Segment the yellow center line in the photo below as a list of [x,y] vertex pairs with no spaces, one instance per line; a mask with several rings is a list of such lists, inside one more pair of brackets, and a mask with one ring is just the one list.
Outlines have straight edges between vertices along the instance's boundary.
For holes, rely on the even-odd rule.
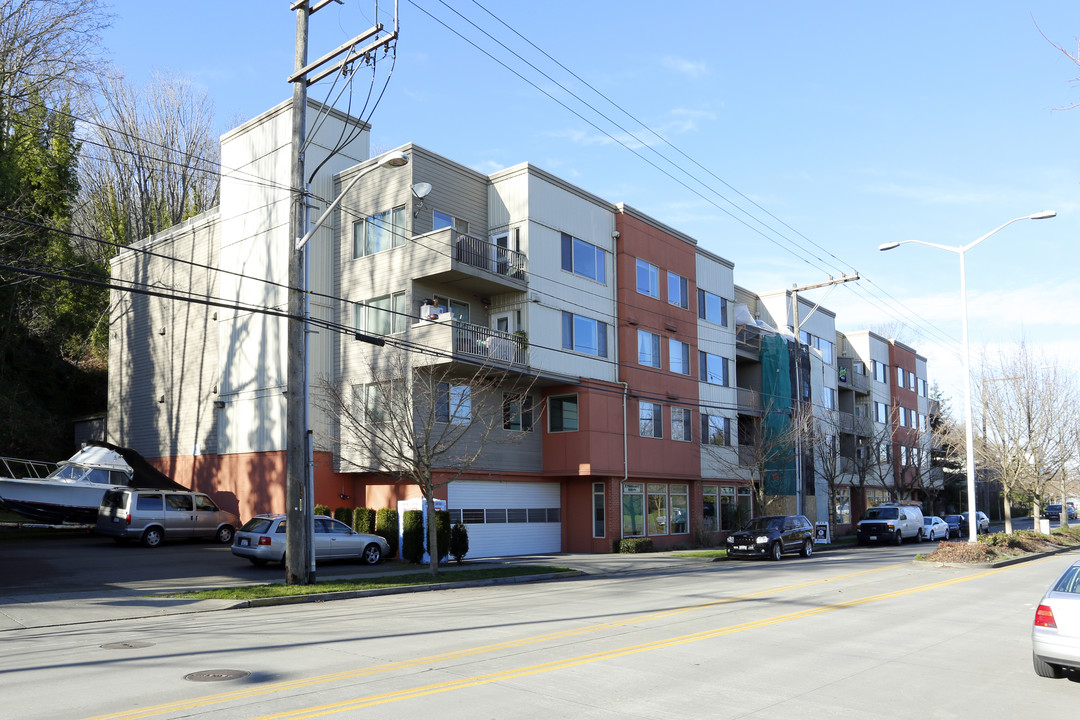
[[119,713],[95,716],[86,720],[137,720],[179,710],[184,710],[227,702],[246,699],[338,681],[353,679],[515,648],[598,632],[603,630],[655,620],[742,601],[766,595],[777,594],[907,566],[905,562],[782,586],[711,601],[588,626],[512,640],[471,648],[341,672],[315,676],[156,705]]

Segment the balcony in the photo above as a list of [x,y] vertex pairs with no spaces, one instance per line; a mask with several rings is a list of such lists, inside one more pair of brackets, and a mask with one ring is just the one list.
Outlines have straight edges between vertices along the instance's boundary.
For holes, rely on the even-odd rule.
[[527,257],[523,253],[497,245],[481,238],[456,232],[449,227],[413,238],[414,252],[419,253],[415,265],[414,278],[431,282],[452,284],[466,287],[481,296],[487,296],[526,290],[528,276]]
[[853,366],[853,359],[842,357],[837,359],[837,386],[839,390],[849,389],[853,390],[857,393],[866,394],[870,393],[869,379],[867,375],[856,372]]
[[738,413],[743,414],[760,416],[763,411],[763,405],[761,395],[758,391],[751,389],[739,387],[737,390],[737,403]]
[[461,361],[476,365],[487,365],[524,370],[528,363],[528,345],[522,336],[485,327],[448,319],[440,321],[423,321],[411,327],[408,340],[436,351],[436,356],[418,354],[419,358],[431,358],[431,364],[445,362],[450,355],[454,361]]
[[759,359],[761,350],[761,332],[758,328],[747,325],[742,325],[737,327],[736,336],[736,351],[752,359]]

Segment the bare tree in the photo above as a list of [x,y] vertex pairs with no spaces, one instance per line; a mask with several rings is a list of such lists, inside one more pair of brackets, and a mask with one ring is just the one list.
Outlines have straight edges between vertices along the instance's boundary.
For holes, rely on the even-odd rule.
[[386,475],[416,484],[427,504],[429,563],[431,574],[438,574],[439,553],[437,549],[434,493],[484,462],[485,453],[495,445],[518,443],[539,419],[540,403],[532,396],[533,379],[496,360],[480,366],[457,364],[418,365],[416,354],[389,346],[371,350],[365,382],[350,386],[323,382],[321,406],[338,424],[337,444],[344,468]]
[[220,150],[214,131],[214,112],[208,96],[182,77],[159,73],[143,88],[135,88],[116,72],[102,77],[100,85],[101,102],[89,131],[91,136],[82,160],[80,206],[77,222],[83,234],[125,245],[168,228],[217,204]]
[[753,494],[755,507],[754,514],[765,514],[784,511],[781,502],[786,477],[794,477],[796,448],[806,435],[805,423],[796,423],[790,406],[773,398],[765,398],[761,413],[739,421],[737,449],[730,447],[722,434],[711,432],[701,440],[715,466],[731,475],[749,480]]
[[975,449],[980,464],[990,469],[1001,483],[1005,500],[1006,532],[1012,533],[1011,503],[1023,495],[1033,500],[1033,514],[1038,517],[1049,496],[1059,490],[1063,492],[1068,465],[1075,461],[1078,430],[1077,412],[1080,408],[1080,395],[1072,375],[1034,355],[1022,342],[1014,354],[1001,353],[993,364],[984,359],[980,383],[983,436]]
[[808,443],[814,458],[815,473],[827,484],[829,515],[829,536],[834,538],[836,527],[839,523],[836,501],[839,489],[847,484],[851,476],[848,458],[840,456],[839,440],[840,428],[837,414],[832,411],[824,411],[821,417],[815,418],[809,426]]

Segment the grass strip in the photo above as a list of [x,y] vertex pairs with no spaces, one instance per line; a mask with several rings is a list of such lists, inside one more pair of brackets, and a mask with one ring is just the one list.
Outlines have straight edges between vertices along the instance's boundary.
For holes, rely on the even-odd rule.
[[274,584],[234,587],[177,593],[159,596],[172,598],[244,600],[352,591],[357,591],[469,581],[475,581],[566,572],[571,572],[569,568],[550,566],[513,566],[470,570],[445,570],[435,577],[424,571],[401,575],[390,575],[359,579],[320,582],[310,585],[296,585]]

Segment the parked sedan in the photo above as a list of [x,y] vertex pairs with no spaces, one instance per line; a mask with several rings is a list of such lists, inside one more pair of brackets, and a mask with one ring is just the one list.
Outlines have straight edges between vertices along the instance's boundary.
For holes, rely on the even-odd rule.
[[765,557],[778,561],[784,552],[798,552],[804,557],[810,557],[813,552],[813,527],[807,518],[801,515],[793,516],[764,516],[752,519],[740,530],[728,536],[726,543],[728,557]]
[[[1048,504],[1044,514],[1047,519],[1056,520],[1060,520],[1061,510],[1061,504]],[[1074,506],[1068,504],[1067,509],[1067,516],[1068,520],[1073,520],[1077,519],[1077,514]]]
[[937,540],[947,540],[951,537],[950,527],[942,518],[935,516],[924,516],[924,522],[923,537],[931,542]]
[[1066,569],[1045,594],[1037,608],[1032,627],[1033,667],[1038,676],[1049,678],[1059,678],[1064,676],[1066,668],[1080,668],[1080,560]]
[[[980,511],[976,511],[976,527],[977,533],[989,533],[989,520],[987,515]],[[966,511],[962,515],[964,528],[968,527],[969,515]]]
[[[316,560],[360,559],[369,564],[377,564],[390,550],[387,540],[379,536],[359,533],[340,521],[324,516],[315,516],[314,521],[314,533],[313,540]],[[268,515],[253,516],[235,535],[231,550],[234,555],[245,558],[259,567],[269,562],[285,563],[286,533],[286,515]]]
[[943,517],[950,530],[951,537],[960,537],[967,534],[967,522],[963,515],[956,514],[950,514]]

